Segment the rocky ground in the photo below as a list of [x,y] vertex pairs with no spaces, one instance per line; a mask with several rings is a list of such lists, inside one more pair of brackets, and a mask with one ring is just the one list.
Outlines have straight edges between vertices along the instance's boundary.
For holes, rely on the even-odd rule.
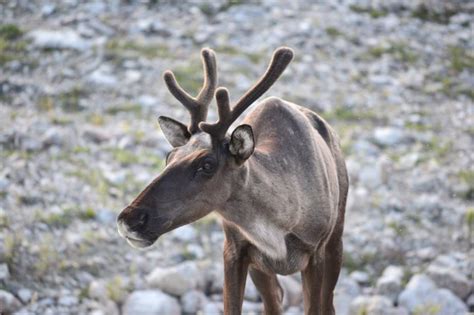
[[[329,121],[340,135],[351,179],[351,186],[345,226],[345,264],[336,292],[337,314],[464,314],[474,310],[474,239],[474,10],[472,2],[459,0],[377,1],[296,1],[289,3],[267,0],[257,4],[241,1],[195,1],[173,5],[170,1],[14,1],[0,2],[0,313],[29,314],[217,314],[222,311],[222,234],[217,217],[212,215],[162,237],[152,249],[143,252],[131,248],[116,234],[115,215],[162,170],[165,153],[170,149],[156,123],[158,113],[186,120],[187,113],[166,91],[160,73],[171,67],[184,87],[195,92],[201,84],[200,48],[207,46],[217,50],[220,84],[229,88],[233,100],[243,93],[264,70],[272,51],[281,44],[294,48],[296,57],[284,76],[268,93],[314,109]],[[280,278],[285,290],[286,314],[302,314],[300,279],[296,276]],[[245,314],[258,314],[262,308],[260,298],[251,282],[247,283],[244,306]]]

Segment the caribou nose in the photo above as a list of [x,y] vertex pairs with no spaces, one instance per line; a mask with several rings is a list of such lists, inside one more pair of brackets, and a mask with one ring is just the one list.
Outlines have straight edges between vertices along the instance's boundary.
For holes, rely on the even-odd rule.
[[142,231],[146,227],[148,220],[148,214],[146,210],[141,208],[134,208],[128,207],[122,211],[119,215],[117,219],[117,224],[127,231],[138,232]]

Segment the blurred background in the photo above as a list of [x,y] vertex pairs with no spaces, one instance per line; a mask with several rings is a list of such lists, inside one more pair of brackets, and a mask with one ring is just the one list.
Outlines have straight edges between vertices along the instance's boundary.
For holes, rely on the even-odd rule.
[[[474,310],[473,278],[474,190],[474,2],[455,0],[228,1],[37,1],[15,0],[0,2],[0,314],[37,314],[218,314],[222,309],[222,235],[218,217],[213,215],[163,236],[153,248],[142,252],[131,248],[116,232],[115,217],[161,171],[169,147],[158,127],[156,117],[163,114],[188,122],[188,113],[168,92],[160,77],[165,69],[173,69],[178,81],[193,95],[202,84],[201,47],[211,47],[217,52],[219,84],[228,88],[234,101],[246,91],[264,71],[274,49],[285,44],[295,50],[295,59],[283,76],[267,93],[310,108],[328,120],[339,134],[350,174],[351,184],[346,218],[344,267],[336,292],[337,314],[436,314],[455,315]],[[302,299],[299,275],[281,277],[287,314],[302,314]],[[245,292],[244,314],[259,314],[262,308],[260,297],[250,281]],[[214,103],[209,119],[216,119]]]

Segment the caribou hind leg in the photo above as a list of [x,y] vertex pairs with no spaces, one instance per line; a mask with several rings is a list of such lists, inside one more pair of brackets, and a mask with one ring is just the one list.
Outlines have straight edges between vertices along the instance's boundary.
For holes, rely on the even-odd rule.
[[342,263],[342,242],[341,237],[336,237],[330,240],[326,246],[324,268],[324,273],[322,293],[322,304],[323,314],[334,315],[335,311],[333,303],[333,296],[335,287],[338,280],[339,275]]
[[264,305],[264,315],[275,315],[282,314],[282,310],[283,290],[281,287],[275,274],[270,275],[254,268],[250,268],[250,274],[251,278],[259,292],[262,298]]
[[311,257],[305,269],[301,272],[302,276],[304,299],[304,307],[306,315],[327,315],[322,312],[322,287],[324,276],[324,254],[319,250],[314,253]]

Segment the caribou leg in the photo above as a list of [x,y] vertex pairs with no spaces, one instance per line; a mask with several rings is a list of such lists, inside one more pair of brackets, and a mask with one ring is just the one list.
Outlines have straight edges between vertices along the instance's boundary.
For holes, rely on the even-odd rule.
[[326,246],[326,251],[324,267],[324,274],[322,296],[323,306],[323,313],[331,315],[335,314],[333,302],[333,294],[339,275],[342,263],[342,257],[343,247],[341,237],[340,235],[334,235],[330,240]]
[[259,270],[254,268],[250,268],[250,274],[251,278],[259,292],[262,298],[264,305],[264,315],[275,315],[282,314],[283,309],[282,306],[283,294],[283,290],[281,287],[275,274],[270,275]]
[[224,314],[229,315],[240,315],[242,307],[245,286],[249,263],[247,255],[240,250],[237,250],[237,246],[230,241],[226,240],[224,244]]
[[321,308],[322,304],[322,285],[324,277],[324,264],[323,253],[317,250],[311,257],[305,269],[301,272],[302,276],[304,299],[304,307],[306,315],[328,315],[323,313]]

